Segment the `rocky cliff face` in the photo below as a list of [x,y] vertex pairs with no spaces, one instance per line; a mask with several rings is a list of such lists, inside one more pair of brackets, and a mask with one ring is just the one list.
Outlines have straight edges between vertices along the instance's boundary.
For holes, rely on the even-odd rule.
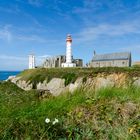
[[40,82],[35,85],[29,81],[27,82],[20,77],[10,77],[10,79],[9,80],[14,83],[21,88],[25,90],[30,90],[35,88],[38,90],[46,90],[50,92],[53,96],[57,96],[61,93],[68,91],[72,92],[78,88],[82,87],[87,88],[94,89],[92,90],[97,90],[101,88],[110,87],[121,87],[128,88],[126,87],[132,85],[136,86],[140,86],[140,77],[131,77],[128,75],[124,73],[115,73],[107,75],[105,75],[102,73],[103,74],[99,74],[95,77],[81,77],[77,78],[77,80],[73,83],[68,84],[70,85],[65,86],[65,79],[57,78],[53,78],[51,81],[47,82],[46,80],[41,83],[42,82]]

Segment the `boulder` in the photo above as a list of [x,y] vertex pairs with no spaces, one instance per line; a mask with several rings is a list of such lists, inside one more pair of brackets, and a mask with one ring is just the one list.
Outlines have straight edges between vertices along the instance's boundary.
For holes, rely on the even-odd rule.
[[33,89],[33,85],[32,82],[31,84],[29,80],[28,82],[24,80],[21,80],[21,77],[12,77],[8,79],[10,80],[10,81],[15,84],[19,87],[24,90],[29,90]]
[[40,90],[47,90],[47,81],[45,81],[47,80],[43,81],[43,83],[39,82],[37,85],[37,89]]
[[118,74],[114,73],[114,74],[107,75],[99,74],[97,77],[87,78],[86,84],[84,86],[87,88],[94,89],[92,90],[97,90],[101,88],[112,87],[116,86],[117,87],[125,87],[127,84],[127,76],[124,74],[120,74],[122,73]]
[[16,83],[18,87],[22,88],[22,89],[27,91],[28,90],[34,89],[33,88],[33,84],[29,82],[31,81],[29,81],[27,82],[23,80],[18,80]]
[[101,88],[112,87],[113,87],[115,83],[114,82],[111,78],[107,77],[107,78],[102,77],[98,77],[95,81],[95,89],[97,89],[97,90]]
[[77,79],[74,84],[72,83],[70,83],[69,87],[69,91],[72,92],[76,91],[75,90],[83,85],[83,77],[82,79],[81,77]]
[[52,95],[57,96],[62,92],[65,91],[65,80],[63,79],[57,78],[53,78],[47,85],[47,90],[49,90]]
[[140,77],[136,78],[134,78],[134,82],[133,85],[135,86],[139,86],[140,88]]

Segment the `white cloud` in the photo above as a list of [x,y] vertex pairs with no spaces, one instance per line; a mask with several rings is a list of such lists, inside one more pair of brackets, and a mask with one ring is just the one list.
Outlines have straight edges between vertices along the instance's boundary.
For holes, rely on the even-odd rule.
[[8,7],[1,7],[0,5],[0,11],[3,12],[9,13],[12,14],[17,14],[21,11],[20,10],[18,6],[14,4],[15,5],[11,5],[13,6],[6,8]]
[[27,57],[16,56],[4,55],[0,55],[0,65],[1,63],[0,68],[2,70],[21,70],[29,68],[28,67],[28,57],[26,58]]
[[40,55],[42,56],[38,56],[38,58],[44,58],[51,57],[51,55]]
[[23,57],[12,56],[6,55],[0,55],[0,59],[7,60],[9,61],[10,60],[14,62],[19,61],[25,61],[29,58]]
[[26,41],[34,41],[43,43],[47,42],[47,40],[37,35],[18,35],[14,37],[17,38],[15,39]]
[[94,26],[85,27],[85,28],[81,30],[82,31],[77,34],[77,40],[84,41],[88,41],[98,38],[102,36],[107,36],[108,38],[108,36],[112,37],[115,36],[119,36],[131,34],[140,34],[140,21],[135,21],[133,22],[126,22],[118,24],[113,25],[111,24],[104,24],[104,23]]
[[42,6],[41,0],[28,0],[28,3],[34,6],[38,7]]
[[[28,31],[30,31],[25,28],[21,29],[23,28],[18,29],[20,28],[15,27],[12,25],[7,24],[3,26],[0,26],[0,39],[1,39],[8,42],[15,41],[15,40],[18,41],[18,40],[21,41],[36,42],[40,43],[53,44],[59,42],[59,40],[49,39],[46,38],[46,37],[39,35],[37,34],[39,33],[34,33],[35,32],[33,31],[38,32],[42,32],[45,30],[41,29],[39,30],[38,28],[36,31],[36,28],[32,28],[31,31],[34,32],[30,34],[28,34]],[[23,35],[22,31],[26,32]]]
[[140,52],[140,45],[139,44],[137,45],[138,44],[134,45],[123,47],[117,48],[120,50],[125,51],[129,51],[132,52],[130,51],[136,52]]
[[0,33],[0,38],[9,42],[12,40],[12,34],[10,30],[8,29],[12,26],[10,25],[5,25],[5,26],[1,28]]

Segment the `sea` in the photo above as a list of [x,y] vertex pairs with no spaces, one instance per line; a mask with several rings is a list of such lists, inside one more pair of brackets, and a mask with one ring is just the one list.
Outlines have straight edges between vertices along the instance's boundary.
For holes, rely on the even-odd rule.
[[19,71],[0,71],[0,81],[2,81],[8,79],[9,76],[15,76],[21,72]]

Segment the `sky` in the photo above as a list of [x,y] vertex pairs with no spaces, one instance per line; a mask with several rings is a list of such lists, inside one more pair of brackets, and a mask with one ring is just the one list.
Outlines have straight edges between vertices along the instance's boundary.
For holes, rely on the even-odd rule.
[[66,38],[67,34],[71,34],[73,39],[72,48],[73,57],[83,59],[85,64],[89,62],[92,59],[94,50],[96,51],[96,54],[101,54],[117,52],[132,52],[132,61],[140,61],[140,0],[0,0],[0,70],[23,70],[28,68],[28,55],[33,53],[36,57],[36,61],[37,65],[41,65],[46,57],[50,57],[56,55],[65,55],[66,45]]

